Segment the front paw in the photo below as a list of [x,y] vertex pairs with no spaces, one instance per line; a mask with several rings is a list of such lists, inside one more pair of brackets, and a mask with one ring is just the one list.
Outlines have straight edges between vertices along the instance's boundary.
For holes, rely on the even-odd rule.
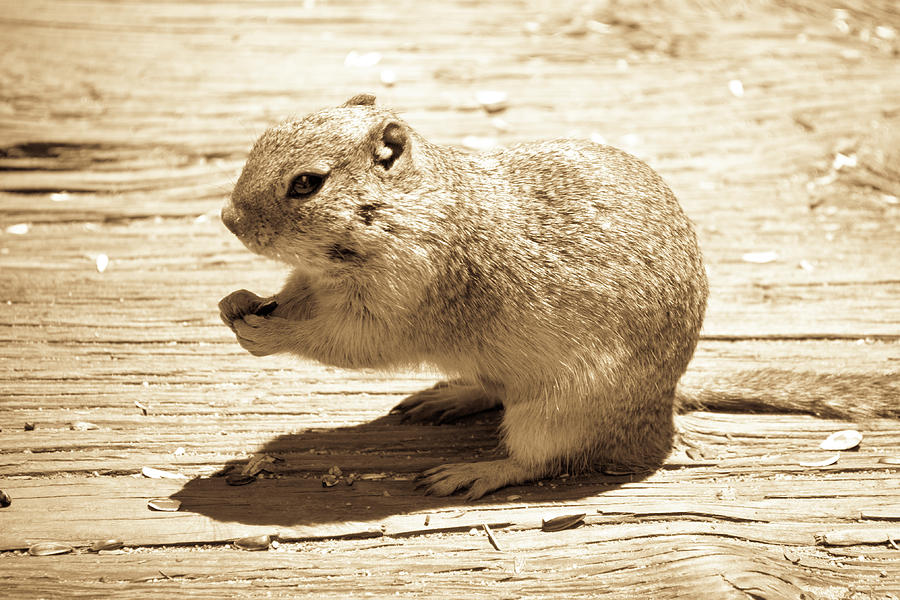
[[242,318],[247,315],[260,314],[260,311],[266,308],[268,304],[273,304],[272,299],[263,298],[245,289],[241,289],[230,294],[221,300],[218,305],[220,312],[220,317],[225,324],[234,330],[234,322]]
[[234,320],[231,325],[241,346],[254,356],[265,356],[277,353],[283,350],[281,342],[283,340],[285,319],[274,317],[265,317],[252,314],[246,314],[242,318]]

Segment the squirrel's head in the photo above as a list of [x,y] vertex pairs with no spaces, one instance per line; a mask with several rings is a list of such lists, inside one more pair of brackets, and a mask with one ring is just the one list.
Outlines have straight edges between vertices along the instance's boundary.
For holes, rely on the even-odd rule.
[[315,112],[299,120],[289,120],[267,130],[254,145],[228,203],[222,211],[222,222],[252,251],[320,275],[338,277],[363,268],[376,268],[423,253],[415,241],[429,225],[423,214],[431,201],[423,198],[422,166],[429,161],[426,143],[392,112],[375,107],[373,95],[357,95],[338,107]]

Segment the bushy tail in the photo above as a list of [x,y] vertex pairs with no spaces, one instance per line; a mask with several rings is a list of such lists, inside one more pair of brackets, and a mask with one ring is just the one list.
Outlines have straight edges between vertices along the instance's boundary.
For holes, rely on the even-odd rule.
[[695,410],[716,410],[729,412],[771,412],[807,413],[822,417],[853,420],[879,416],[900,417],[900,372],[873,375],[855,373],[829,374],[771,369],[711,375],[687,372],[679,383],[675,400],[680,412]]

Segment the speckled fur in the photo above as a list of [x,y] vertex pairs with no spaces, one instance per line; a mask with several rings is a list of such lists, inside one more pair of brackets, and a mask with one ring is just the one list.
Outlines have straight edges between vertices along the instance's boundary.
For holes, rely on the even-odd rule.
[[[498,488],[558,473],[604,465],[635,469],[656,468],[673,446],[675,389],[695,350],[706,306],[707,281],[694,231],[669,188],[649,166],[619,149],[587,142],[555,140],[474,155],[428,143],[392,112],[374,106],[372,97],[358,96],[342,106],[283,123],[265,132],[252,150],[222,220],[253,251],[288,263],[294,271],[276,298],[279,306],[265,318],[251,313],[265,300],[243,289],[222,300],[222,316],[246,350],[260,356],[284,351],[342,367],[392,368],[427,363],[445,372],[451,381],[410,397],[397,408],[415,420],[441,420],[503,404],[503,441],[509,456],[499,461],[442,465],[424,474],[426,491],[443,495],[466,489],[472,499]],[[329,174],[318,193],[301,201],[286,199],[287,184],[294,175],[311,171]]]

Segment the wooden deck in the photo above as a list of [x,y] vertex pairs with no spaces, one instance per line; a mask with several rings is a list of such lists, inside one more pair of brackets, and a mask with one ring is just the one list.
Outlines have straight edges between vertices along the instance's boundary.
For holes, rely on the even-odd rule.
[[[900,598],[900,421],[886,419],[847,424],[806,416],[691,413],[680,421],[694,446],[677,447],[666,467],[646,478],[585,474],[501,490],[475,503],[422,496],[411,481],[417,471],[445,462],[495,454],[497,415],[440,427],[405,425],[387,411],[404,396],[437,380],[435,373],[348,372],[283,357],[257,359],[243,352],[217,318],[216,302],[233,289],[276,290],[284,269],[248,253],[217,218],[252,141],[267,124],[372,90],[431,140],[460,145],[471,135],[501,143],[558,136],[600,137],[647,160],[669,181],[699,229],[713,287],[707,322],[689,377],[702,378],[744,368],[776,366],[808,371],[869,373],[900,369],[900,17],[895,1],[837,2],[839,13],[814,0],[619,2],[520,1],[428,3],[408,1],[121,2],[108,0],[26,2],[3,0],[0,10],[0,485],[13,503],[0,511],[0,595],[9,598],[105,597],[740,598]],[[277,457],[272,476],[241,487],[211,476],[258,453]],[[831,432],[852,427],[863,432],[863,444],[828,467],[800,465],[829,455],[817,446]],[[584,526],[557,532],[541,531],[541,517],[584,512]],[[508,92],[508,109],[488,115],[474,99],[479,89]],[[279,547],[257,553],[235,549],[232,540],[258,534],[274,535]],[[42,540],[72,543],[75,554],[36,557],[22,551]],[[107,537],[122,539],[124,550],[96,554],[85,547]],[[153,497],[181,500],[179,512],[150,512]],[[140,474],[144,466],[175,472],[184,479],[151,479]],[[345,474],[335,487],[322,487],[321,478],[335,465]],[[482,525],[490,525],[499,550],[492,546]],[[761,263],[746,253],[775,253]]]

